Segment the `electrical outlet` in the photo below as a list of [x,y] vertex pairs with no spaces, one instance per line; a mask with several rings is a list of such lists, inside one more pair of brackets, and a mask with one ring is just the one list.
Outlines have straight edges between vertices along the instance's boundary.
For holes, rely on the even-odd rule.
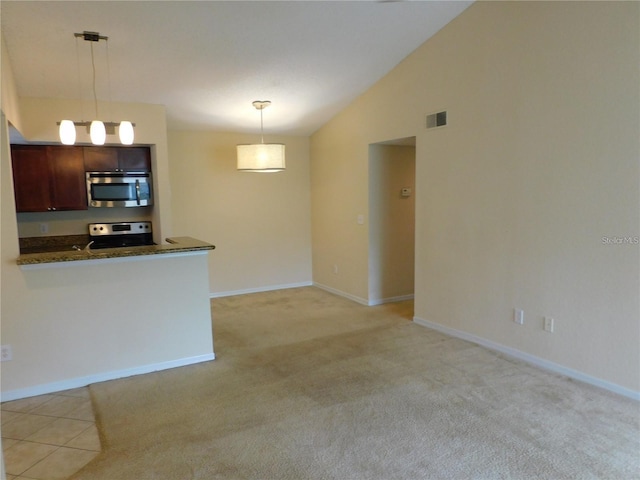
[[338,274],[338,265],[336,264],[334,264],[333,268],[333,272],[334,274]]
[[11,345],[3,345],[1,346],[0,347],[0,361],[8,361],[12,360],[12,352]]
[[524,325],[524,314],[523,310],[519,309],[514,309],[514,322],[520,325]]
[[543,329],[548,332],[553,333],[554,331],[554,319],[551,317],[544,317]]
[[48,223],[40,223],[39,226],[39,232],[43,234],[48,233],[49,229]]

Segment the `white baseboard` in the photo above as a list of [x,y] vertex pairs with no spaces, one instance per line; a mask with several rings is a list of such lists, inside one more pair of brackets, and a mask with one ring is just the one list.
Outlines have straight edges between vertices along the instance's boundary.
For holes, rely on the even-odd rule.
[[353,295],[325,285],[319,283],[313,282],[313,286],[342,297],[349,299],[365,306],[369,306],[369,300],[359,297]]
[[314,282],[302,282],[298,283],[270,286],[260,287],[248,289],[220,292],[214,292],[210,293],[209,298],[219,298],[223,297],[247,294],[302,287],[313,286],[337,295],[351,300],[366,306],[372,306],[412,299],[415,298],[413,294],[380,299],[370,300],[352,295],[325,285]]
[[414,294],[410,294],[408,295],[404,295],[379,299],[375,299],[369,300],[368,305],[373,306],[380,305],[388,303],[393,303],[408,300],[414,299]]
[[640,392],[625,388],[621,386],[583,373],[530,354],[491,341],[463,331],[458,330],[436,323],[416,317],[412,320],[420,325],[460,339],[466,340],[471,342],[526,362],[542,369],[550,371],[612,392],[635,400],[640,401]]
[[341,290],[336,289],[323,284],[314,282],[313,286],[334,294],[348,299],[363,305],[370,307],[377,305],[381,305],[385,303],[401,302],[404,300],[410,300],[414,297],[413,294],[409,295],[401,295],[396,297],[376,298],[372,300],[368,300],[365,298],[357,297]]
[[308,281],[309,282],[304,282],[271,286],[266,286],[248,289],[220,292],[211,292],[208,298],[216,298],[239,295],[264,292],[269,291],[303,287],[308,286],[312,286],[312,282]]
[[364,298],[358,297],[353,295],[328,286],[318,283],[313,282],[313,285],[321,289],[337,295],[351,300],[363,305],[368,306],[374,306],[383,304],[396,302],[413,299],[414,295],[413,294],[369,300]]
[[213,353],[184,358],[126,369],[122,370],[107,372],[45,384],[38,385],[31,387],[3,392],[0,395],[2,402],[20,399],[35,396],[63,391],[86,386],[95,383],[149,373],[214,360],[216,355]]

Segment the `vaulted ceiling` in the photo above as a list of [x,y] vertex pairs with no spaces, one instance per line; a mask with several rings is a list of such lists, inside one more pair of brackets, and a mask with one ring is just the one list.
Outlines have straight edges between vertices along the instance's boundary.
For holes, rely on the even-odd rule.
[[169,129],[253,132],[259,127],[259,115],[250,103],[254,100],[271,100],[273,105],[264,111],[265,132],[299,135],[310,135],[396,66],[407,56],[470,5],[470,1],[280,1],[24,1],[2,0],[0,7],[2,32],[13,68],[19,95],[26,97],[79,98],[88,102],[93,99],[91,56],[91,43],[74,37],[74,33],[96,31],[110,40],[94,43],[97,97],[99,101],[134,102],[166,105]]

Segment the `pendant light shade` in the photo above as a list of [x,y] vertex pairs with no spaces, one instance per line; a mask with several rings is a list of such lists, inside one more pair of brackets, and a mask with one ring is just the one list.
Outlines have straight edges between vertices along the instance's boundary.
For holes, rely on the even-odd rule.
[[134,138],[134,131],[132,123],[128,121],[121,121],[119,127],[119,134],[120,142],[124,145],[129,145],[133,144]]
[[246,145],[237,145],[237,170],[256,172],[277,172],[285,169],[285,144],[248,144]]
[[59,133],[60,139],[62,144],[67,145],[74,145],[76,138],[76,131],[74,122],[70,120],[61,120],[59,128]]
[[92,144],[97,145],[104,145],[106,138],[106,131],[105,126],[103,122],[98,120],[91,121],[90,130],[90,136]]
[[285,168],[285,144],[265,144],[263,133],[263,119],[262,110],[270,105],[271,101],[254,101],[253,106],[260,111],[261,125],[261,144],[253,144],[237,145],[237,169],[241,171],[270,173],[283,171]]

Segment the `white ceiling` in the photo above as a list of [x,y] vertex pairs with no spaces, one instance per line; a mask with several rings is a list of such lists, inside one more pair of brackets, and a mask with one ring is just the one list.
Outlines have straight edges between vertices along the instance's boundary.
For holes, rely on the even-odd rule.
[[[397,65],[409,54],[470,5],[470,1],[284,1],[24,1],[2,0],[0,6],[2,32],[12,64],[20,96],[92,99],[90,51],[92,43],[73,37],[75,32],[94,31],[110,38],[94,45],[97,76],[96,91],[99,100],[165,104],[169,129],[209,130],[247,132],[259,132],[259,114],[250,103],[255,100],[272,100],[272,105],[264,113],[265,134],[310,135]],[[110,71],[107,75],[107,46]]]

